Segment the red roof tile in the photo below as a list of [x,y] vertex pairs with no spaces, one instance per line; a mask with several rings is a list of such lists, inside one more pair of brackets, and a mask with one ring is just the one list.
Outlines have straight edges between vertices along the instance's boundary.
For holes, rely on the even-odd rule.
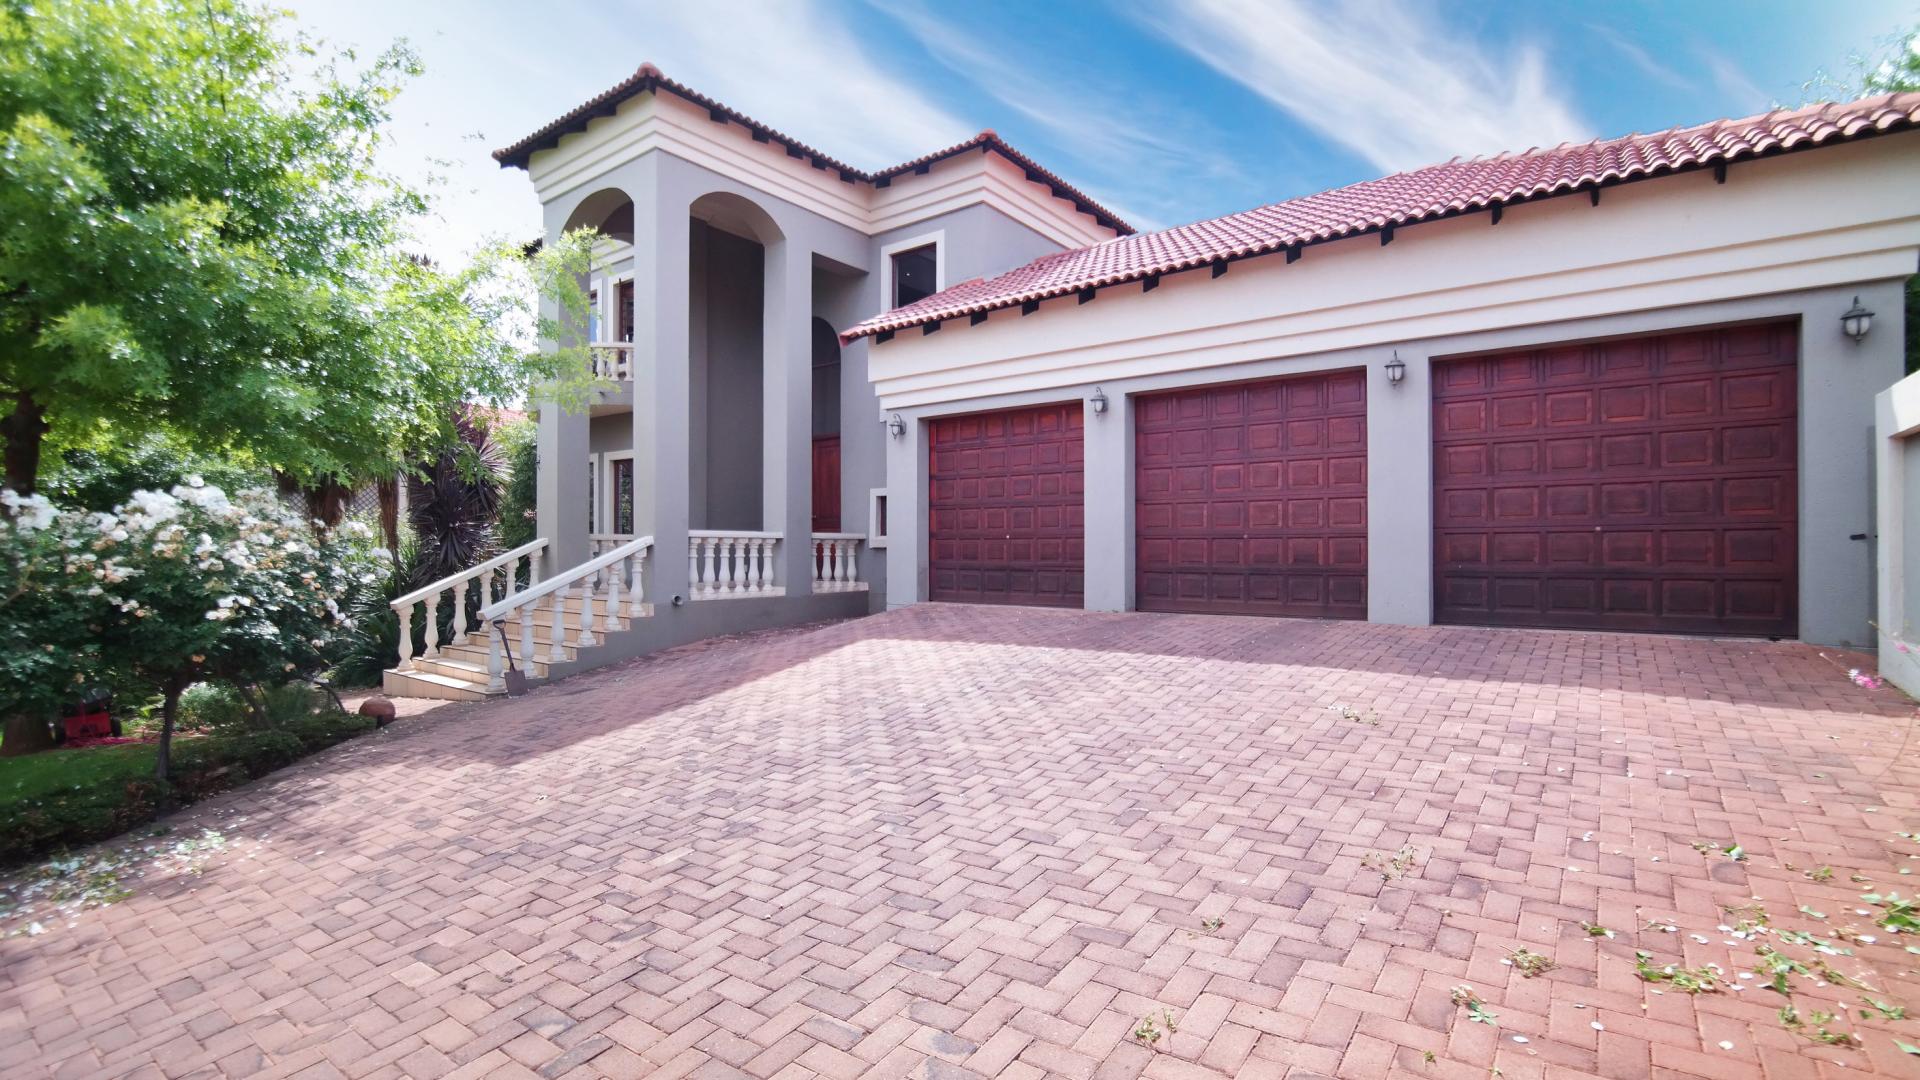
[[1102,225],[1124,235],[1135,231],[1125,221],[1017,150],[990,130],[953,146],[871,174],[830,157],[665,75],[651,63],[644,63],[631,76],[512,145],[495,151],[492,156],[505,168],[526,168],[534,153],[557,146],[563,135],[584,131],[593,119],[613,115],[622,103],[641,94],[665,91],[707,110],[714,119],[734,122],[748,128],[759,140],[782,144],[791,156],[804,158],[818,168],[835,170],[843,181],[872,183],[883,187],[896,176],[925,169],[938,162],[975,149],[997,153],[1024,170],[1028,180],[1047,186],[1055,196],[1068,199]]
[[964,281],[915,303],[874,316],[842,333],[846,340],[1065,295],[1091,288],[1319,243],[1508,204],[1880,134],[1920,124],[1920,93],[1903,93],[1843,104],[1827,104],[1641,135],[1444,163],[1179,227],[1128,236],[1047,256],[997,277]]

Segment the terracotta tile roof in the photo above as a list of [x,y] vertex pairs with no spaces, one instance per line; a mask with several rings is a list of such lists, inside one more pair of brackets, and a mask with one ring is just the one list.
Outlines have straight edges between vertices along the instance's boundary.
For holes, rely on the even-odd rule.
[[1390,234],[1394,227],[1545,197],[1601,187],[1874,135],[1920,124],[1920,92],[1881,96],[1844,104],[1824,104],[1648,134],[1444,163],[1167,230],[1119,237],[1092,246],[1053,254],[993,278],[964,281],[915,303],[874,316],[842,333],[849,340],[1250,256],[1277,252],[1368,233]]
[[508,147],[494,151],[492,156],[505,168],[526,168],[534,153],[557,146],[563,135],[584,131],[593,119],[613,115],[622,103],[641,94],[665,91],[707,110],[713,119],[735,122],[749,129],[757,140],[781,144],[790,156],[806,159],[816,167],[836,171],[843,181],[870,183],[882,188],[898,175],[924,171],[937,162],[974,150],[997,153],[1025,171],[1028,180],[1047,186],[1054,195],[1070,200],[1104,226],[1124,235],[1134,232],[1131,225],[1013,147],[989,129],[959,144],[871,174],[828,156],[667,76],[651,63],[643,63],[631,76]]

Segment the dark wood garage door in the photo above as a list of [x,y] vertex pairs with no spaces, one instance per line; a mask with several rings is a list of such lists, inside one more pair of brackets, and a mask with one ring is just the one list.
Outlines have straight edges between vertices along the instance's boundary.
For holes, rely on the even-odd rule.
[[1136,606],[1142,610],[1349,618],[1365,618],[1367,601],[1366,491],[1367,486],[1365,372],[1345,372],[1188,390],[1139,398],[1136,408]]
[[1790,323],[1720,329],[1527,351],[1437,364],[1434,372],[1436,620],[1453,623],[1776,636],[1796,633],[1796,326]]
[[932,600],[1083,607],[1084,540],[1083,407],[1077,403],[938,419],[930,422],[930,596]]

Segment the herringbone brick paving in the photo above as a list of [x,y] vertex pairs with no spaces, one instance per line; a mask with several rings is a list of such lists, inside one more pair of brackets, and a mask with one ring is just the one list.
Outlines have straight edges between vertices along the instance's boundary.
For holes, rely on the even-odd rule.
[[[327,753],[180,815],[175,831],[220,827],[231,843],[200,875],[154,885],[43,936],[0,941],[0,1070],[8,1076],[166,1075],[961,1078],[1474,1077],[1832,1077],[1915,1072],[1892,1038],[1920,1043],[1919,1023],[1843,1021],[1865,1048],[1815,1047],[1781,1029],[1773,992],[1657,993],[1633,974],[1636,946],[1666,961],[1753,971],[1752,943],[1728,937],[1722,905],[1761,901],[1775,921],[1879,936],[1835,963],[1920,1014],[1920,986],[1900,941],[1856,914],[1863,890],[1898,888],[1919,813],[1913,768],[1889,770],[1912,713],[1899,694],[1861,690],[1813,647],[1763,643],[925,605],[854,622],[698,645],[498,702],[452,706]],[[1448,989],[1464,981],[1484,998],[1498,1026],[1469,1023]],[[1501,961],[1522,944],[1559,964],[1533,980]],[[1803,1012],[1861,996],[1804,979]],[[1178,1027],[1149,1047],[1131,1035],[1145,1017]],[[1743,844],[1747,861],[1694,850],[1694,840]]]

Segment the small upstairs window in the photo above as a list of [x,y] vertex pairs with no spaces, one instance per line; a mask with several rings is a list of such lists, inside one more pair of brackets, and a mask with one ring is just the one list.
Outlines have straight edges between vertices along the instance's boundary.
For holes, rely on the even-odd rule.
[[933,294],[938,288],[938,271],[937,248],[935,244],[928,244],[892,254],[891,276],[893,291],[891,307],[906,306]]

